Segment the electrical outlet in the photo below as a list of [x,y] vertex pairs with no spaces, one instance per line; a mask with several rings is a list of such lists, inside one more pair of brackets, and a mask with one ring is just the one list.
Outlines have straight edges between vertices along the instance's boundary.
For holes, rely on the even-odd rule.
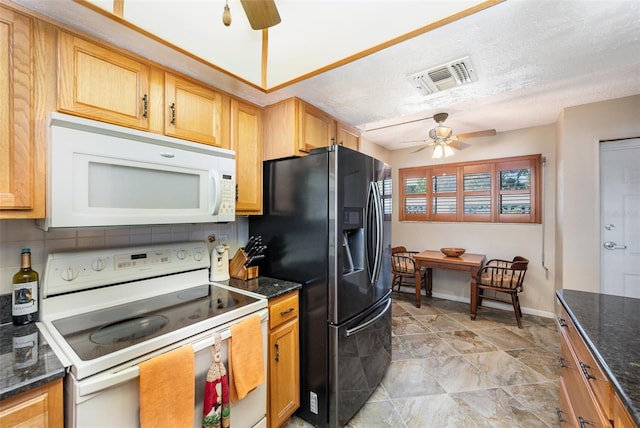
[[226,235],[218,235],[218,244],[221,245],[228,245],[228,236]]

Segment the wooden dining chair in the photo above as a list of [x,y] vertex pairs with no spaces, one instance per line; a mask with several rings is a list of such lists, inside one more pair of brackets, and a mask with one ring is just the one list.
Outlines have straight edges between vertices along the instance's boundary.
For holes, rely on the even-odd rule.
[[392,247],[391,261],[392,267],[392,290],[399,292],[407,292],[402,290],[403,287],[410,287],[414,289],[410,293],[415,293],[416,305],[419,309],[421,305],[421,289],[425,288],[427,297],[431,295],[431,291],[428,286],[427,273],[427,269],[416,270],[415,261],[412,256],[418,252],[414,251],[409,251],[403,246]]
[[[483,299],[487,299],[500,302],[512,304],[516,317],[518,327],[522,328],[521,320],[522,314],[518,294],[523,291],[523,284],[529,261],[528,259],[520,256],[516,256],[511,261],[499,259],[491,259],[479,270],[476,280],[477,287],[476,292],[477,303],[480,307]],[[498,297],[498,293],[505,293],[511,296],[511,301]],[[492,295],[485,294],[485,291],[493,291]]]

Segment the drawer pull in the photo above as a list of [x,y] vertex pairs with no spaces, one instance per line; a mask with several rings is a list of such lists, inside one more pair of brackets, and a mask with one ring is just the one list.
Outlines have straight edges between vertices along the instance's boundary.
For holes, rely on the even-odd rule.
[[559,408],[556,408],[557,418],[558,416],[558,422],[561,423],[567,422],[566,419],[564,419],[563,415],[566,413]]
[[567,321],[560,317],[558,317],[558,322],[561,328],[562,327],[566,327],[568,326]]
[[569,367],[565,364],[565,360],[562,356],[558,356],[557,358],[560,366],[562,368],[564,368]]
[[591,421],[584,419],[581,415],[578,419],[580,427],[581,428],[586,428],[587,425],[594,425]]
[[280,314],[282,316],[284,316],[294,311],[294,308],[290,308],[285,311],[281,311]]
[[580,362],[580,366],[583,373],[587,380],[588,379],[596,379],[596,377],[590,374],[588,371],[591,367],[588,365],[582,362]]

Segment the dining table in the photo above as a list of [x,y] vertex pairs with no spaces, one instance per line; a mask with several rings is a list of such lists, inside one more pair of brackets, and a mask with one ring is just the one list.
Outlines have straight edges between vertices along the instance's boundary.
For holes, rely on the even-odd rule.
[[470,318],[475,320],[477,309],[477,286],[476,279],[478,272],[484,264],[486,260],[486,256],[482,254],[465,253],[460,256],[454,257],[448,256],[440,251],[434,250],[425,250],[418,253],[413,256],[416,266],[416,275],[420,275],[422,268],[426,268],[427,282],[427,290],[432,290],[432,269],[442,269],[468,272],[470,276]]

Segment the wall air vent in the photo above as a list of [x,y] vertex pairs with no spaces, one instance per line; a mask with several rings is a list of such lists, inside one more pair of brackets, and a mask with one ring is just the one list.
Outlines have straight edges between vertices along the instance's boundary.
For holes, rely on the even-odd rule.
[[468,56],[460,59],[413,74],[407,77],[410,84],[423,95],[427,95],[477,81],[477,76]]

